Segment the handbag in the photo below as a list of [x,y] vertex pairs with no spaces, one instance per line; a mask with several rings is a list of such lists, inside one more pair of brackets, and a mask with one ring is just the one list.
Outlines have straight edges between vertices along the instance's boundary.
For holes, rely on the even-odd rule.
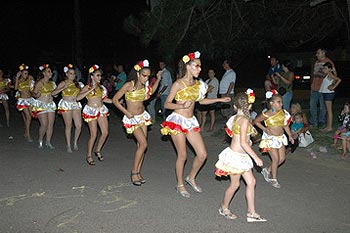
[[300,133],[298,137],[299,141],[299,147],[306,147],[312,143],[314,142],[314,140],[309,130],[304,133]]

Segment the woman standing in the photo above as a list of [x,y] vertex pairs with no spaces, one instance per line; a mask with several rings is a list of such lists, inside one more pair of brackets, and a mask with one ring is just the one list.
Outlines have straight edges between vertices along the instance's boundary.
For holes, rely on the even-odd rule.
[[[282,95],[283,109],[289,111],[292,98],[293,98],[293,94],[292,90],[294,78],[295,78],[294,74],[291,70],[291,62],[289,61],[283,61],[282,64],[282,68],[283,72],[281,74],[277,72],[275,74],[273,79],[274,81],[278,86],[278,92]],[[284,93],[281,92],[283,91]]]
[[[9,106],[8,102],[9,98],[7,94],[8,91],[10,91],[10,87],[11,81],[10,79],[4,77],[4,73],[2,69],[0,69],[0,102],[4,107],[6,119],[6,123],[7,127],[10,127],[10,113]],[[1,123],[0,125],[1,127]]]
[[62,98],[58,104],[58,113],[62,115],[65,125],[65,134],[67,146],[67,152],[72,154],[71,143],[71,135],[72,125],[74,121],[75,128],[73,149],[78,151],[78,141],[81,131],[82,124],[81,115],[81,109],[82,107],[79,101],[78,103],[76,98],[79,93],[81,89],[80,83],[77,82],[74,68],[72,64],[68,64],[68,65],[64,67],[65,76],[65,80],[58,84],[57,88],[52,92],[52,95],[55,96],[62,92]]
[[31,92],[33,90],[35,82],[34,81],[33,77],[29,75],[28,66],[24,64],[19,65],[19,70],[15,78],[15,90],[18,90],[19,94],[19,97],[17,101],[16,108],[20,111],[23,118],[24,124],[24,136],[27,142],[33,142],[33,141],[30,134],[30,128],[32,117],[31,106],[33,102],[33,100]]
[[338,86],[341,81],[341,79],[335,75],[335,74],[332,63],[328,62],[326,62],[323,66],[323,71],[325,75],[322,82],[319,92],[323,95],[324,102],[326,107],[327,119],[326,127],[320,131],[325,132],[329,132],[333,130],[332,123],[333,125],[333,114],[332,103],[335,97],[335,88]]
[[52,150],[56,148],[51,144],[51,140],[53,133],[53,128],[55,120],[55,115],[56,105],[51,94],[56,87],[55,81],[50,81],[52,74],[51,67],[50,69],[49,64],[44,64],[38,68],[41,72],[39,74],[38,80],[35,85],[33,92],[33,96],[36,98],[33,102],[32,113],[33,117],[38,118],[40,123],[39,133],[38,148],[41,149],[43,148],[43,139],[46,134],[46,141],[45,145]]
[[[174,110],[172,114],[170,114],[162,124],[161,134],[166,135],[170,134],[177,151],[176,169],[177,183],[176,191],[182,196],[187,198],[191,197],[184,186],[183,180],[184,166],[187,159],[186,140],[187,139],[194,149],[196,153],[190,173],[184,180],[193,188],[195,192],[201,193],[202,189],[196,184],[195,179],[196,175],[206,159],[207,153],[202,137],[201,137],[199,124],[194,114],[194,108],[196,100],[201,104],[210,104],[218,102],[229,102],[231,99],[227,97],[216,99],[205,99],[205,95],[207,91],[207,86],[204,82],[194,79],[199,76],[201,69],[200,53],[198,51],[184,56],[181,62],[184,63],[184,75],[173,84],[168,97],[165,103],[165,108]],[[176,103],[173,103],[173,99],[175,99]]]
[[[157,79],[152,87],[150,87],[148,80],[151,74],[148,60],[144,60],[135,65],[134,68],[136,72],[136,76],[133,80],[126,82],[113,98],[113,102],[116,107],[125,114],[123,118],[123,123],[128,134],[133,134],[137,141],[137,148],[135,154],[134,161],[130,176],[131,181],[134,185],[139,186],[145,182],[145,180],[141,174],[141,169],[145,154],[145,151],[147,147],[147,126],[151,124],[151,115],[145,110],[144,101],[148,100],[157,88],[161,79],[161,72],[157,72]],[[125,94],[125,98],[127,107],[126,109],[120,102],[120,100]]]
[[102,103],[112,103],[112,100],[107,98],[107,90],[104,86],[100,84],[102,73],[98,65],[94,65],[89,68],[89,73],[90,77],[89,84],[85,86],[77,96],[75,100],[79,101],[85,97],[87,98],[87,103],[84,108],[82,116],[84,120],[88,123],[90,133],[90,137],[88,143],[88,152],[86,160],[88,164],[92,166],[96,164],[92,157],[92,153],[93,149],[97,136],[97,131],[99,126],[101,131],[101,135],[99,139],[94,153],[99,161],[103,161],[104,157],[102,156],[101,151],[102,147],[105,142],[108,135],[108,121],[107,117],[109,114],[109,109]]

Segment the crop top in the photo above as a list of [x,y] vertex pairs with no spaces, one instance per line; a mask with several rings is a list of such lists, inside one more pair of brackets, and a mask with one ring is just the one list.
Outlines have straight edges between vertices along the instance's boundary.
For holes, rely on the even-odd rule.
[[99,98],[105,99],[107,96],[107,90],[104,86],[100,85],[92,91],[86,95],[86,97],[87,99],[97,97],[101,97]]
[[0,88],[4,88],[9,86],[11,82],[11,80],[9,79],[5,79],[1,81],[0,82]]
[[18,84],[18,91],[29,91],[33,90],[35,82],[33,79],[29,79],[28,77],[28,79]]
[[[147,81],[144,87],[138,90],[129,91],[125,93],[125,99],[129,101],[143,101],[149,99],[151,95],[152,89],[148,83],[148,81]],[[135,82],[131,81],[133,85],[135,84],[133,83]]]
[[[235,116],[233,116],[227,121],[225,130],[226,130],[227,135],[231,137],[234,135],[240,135],[240,130],[241,126],[238,122],[237,124],[237,119],[239,119],[239,116],[238,118],[236,114]],[[247,136],[254,136],[258,134],[258,133],[254,126],[253,126],[249,123],[248,127],[247,128]],[[245,117],[244,115],[243,117]]]
[[291,121],[291,117],[289,113],[286,110],[282,109],[279,112],[274,115],[269,117],[267,116],[263,113],[264,116],[267,117],[268,117],[264,122],[266,126],[266,127],[270,127],[270,126],[274,127],[281,126],[287,126],[289,125]]
[[56,87],[56,85],[54,81],[50,81],[46,83],[43,83],[45,84],[41,87],[40,91],[41,95],[47,95],[51,94],[51,93]]
[[175,100],[178,101],[200,101],[204,99],[208,88],[208,85],[202,81],[196,80],[195,84],[190,86],[188,86],[181,80],[183,84],[185,87],[177,92],[175,96]]
[[[65,88],[62,92],[62,96],[77,96],[79,93],[80,92],[80,88],[76,87],[76,84],[73,82],[74,83],[70,83],[67,88]],[[80,82],[79,84],[81,85]]]

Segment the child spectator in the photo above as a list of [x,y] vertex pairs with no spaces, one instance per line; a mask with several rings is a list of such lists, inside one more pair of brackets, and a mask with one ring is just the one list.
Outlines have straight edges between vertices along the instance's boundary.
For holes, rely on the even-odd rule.
[[349,103],[345,103],[345,104],[339,116],[338,117],[340,123],[341,121],[341,124],[339,128],[335,131],[334,136],[333,135],[334,141],[333,145],[335,148],[338,140],[339,139],[341,139],[341,134],[343,133],[347,133],[345,132],[350,131],[350,118]]
[[290,126],[292,136],[294,140],[294,144],[289,143],[288,147],[290,148],[290,152],[293,153],[296,149],[297,148],[299,143],[298,138],[300,133],[303,133],[304,125],[303,113],[299,112],[295,114],[294,114],[292,118],[292,123]]

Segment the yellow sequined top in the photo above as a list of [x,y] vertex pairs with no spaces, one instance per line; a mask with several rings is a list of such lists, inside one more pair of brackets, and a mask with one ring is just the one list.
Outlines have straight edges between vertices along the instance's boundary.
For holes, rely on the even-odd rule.
[[[230,119],[229,120],[226,125],[227,126],[226,131],[227,134],[231,137],[234,135],[240,135],[240,130],[241,126],[238,122],[237,124],[237,119],[238,119],[237,115],[235,116],[234,116]],[[250,124],[249,123],[247,130],[247,136],[254,136],[258,134],[257,129],[256,131],[255,127]]]
[[97,97],[99,97],[103,99],[106,97],[107,97],[107,89],[103,86],[100,85],[92,91],[87,95],[86,96],[87,99]]
[[263,113],[264,116],[268,117],[264,122],[266,126],[266,127],[270,127],[270,126],[274,127],[281,126],[286,126],[290,123],[291,119],[290,114],[286,111],[283,109],[282,108],[279,112],[274,115],[269,117]]
[[10,84],[11,80],[9,79],[5,79],[1,81],[0,82],[0,89],[2,89],[6,87]]
[[[138,90],[129,91],[125,93],[125,99],[129,101],[142,101],[146,100],[150,98],[151,91],[152,91],[150,86],[148,85],[146,85],[146,86]],[[134,84],[133,81],[132,84]]]
[[69,84],[67,88],[65,88],[62,92],[62,96],[77,96],[79,94],[80,90],[80,88],[78,88],[74,82],[70,84]]
[[195,84],[191,86],[187,86],[182,80],[182,82],[185,87],[177,92],[175,96],[175,100],[178,101],[200,101],[204,99],[208,87],[207,86],[205,83],[200,81],[196,80]]
[[51,94],[51,93],[56,87],[56,85],[54,81],[50,81],[46,83],[44,83],[44,84],[41,88],[40,92],[42,96],[43,95],[47,95]]
[[18,91],[29,91],[33,90],[34,84],[34,80],[28,78],[28,79],[18,84]]

